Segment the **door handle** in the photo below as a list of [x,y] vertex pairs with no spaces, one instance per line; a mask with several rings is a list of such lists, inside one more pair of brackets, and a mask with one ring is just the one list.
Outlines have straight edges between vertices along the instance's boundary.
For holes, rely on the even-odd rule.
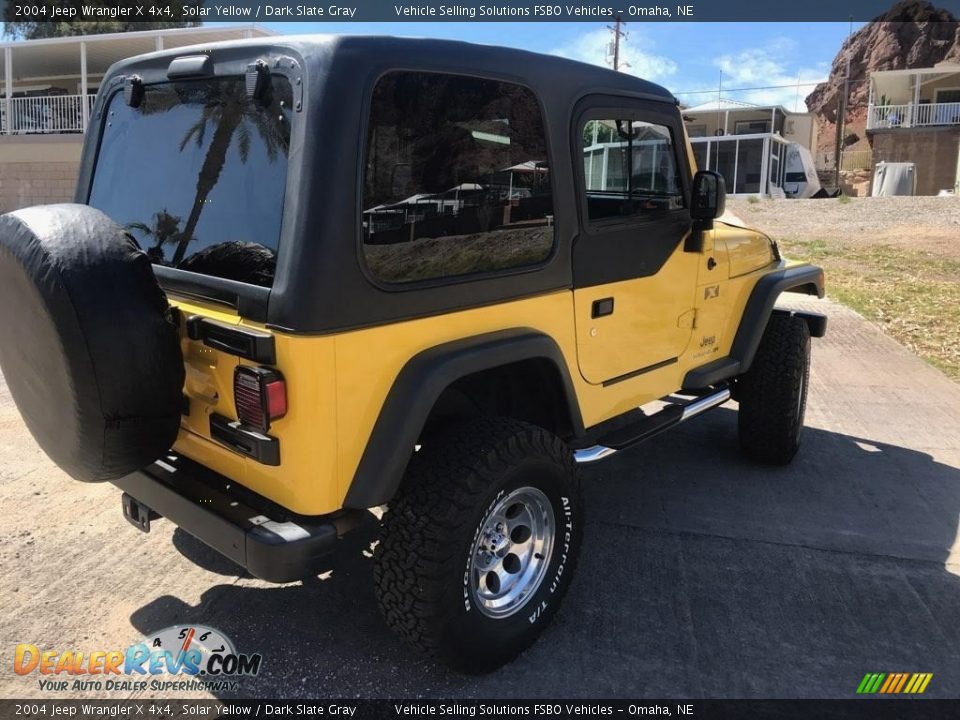
[[592,305],[591,318],[597,318],[612,315],[614,308],[614,298],[609,297],[593,301]]

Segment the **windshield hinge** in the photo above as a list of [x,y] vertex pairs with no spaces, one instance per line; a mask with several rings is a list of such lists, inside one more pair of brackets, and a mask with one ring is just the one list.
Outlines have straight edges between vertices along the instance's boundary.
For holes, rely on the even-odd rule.
[[303,107],[303,77],[301,68],[299,63],[295,58],[288,56],[279,56],[275,62],[275,67],[285,71],[284,73],[288,78],[291,84],[293,95],[293,109],[299,113]]

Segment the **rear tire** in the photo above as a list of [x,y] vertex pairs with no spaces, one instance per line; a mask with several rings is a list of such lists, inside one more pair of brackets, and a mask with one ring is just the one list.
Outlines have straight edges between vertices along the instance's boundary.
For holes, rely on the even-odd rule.
[[734,394],[740,405],[738,420],[740,447],[751,458],[769,464],[788,464],[799,449],[804,420],[809,374],[811,341],[808,325],[800,318],[783,313],[774,313],[769,321],[750,370],[737,380]]
[[489,672],[512,659],[535,641],[557,610],[572,577],[582,538],[582,506],[578,471],[569,448],[561,440],[542,428],[506,418],[481,418],[435,437],[412,458],[403,485],[384,516],[380,540],[375,552],[374,580],[381,613],[392,630],[413,646],[464,672]]

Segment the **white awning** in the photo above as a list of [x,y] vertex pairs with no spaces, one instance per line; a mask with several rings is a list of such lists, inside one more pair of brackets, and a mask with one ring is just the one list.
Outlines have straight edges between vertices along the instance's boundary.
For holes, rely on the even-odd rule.
[[538,161],[530,160],[503,169],[499,172],[530,173],[534,173],[538,172],[545,173],[549,171],[549,168],[544,166],[543,161]]
[[256,25],[245,24],[228,26],[179,28],[16,41],[0,42],[0,83],[6,74],[6,48],[10,50],[13,83],[20,85],[57,85],[57,80],[79,78],[81,73],[81,44],[86,45],[87,76],[102,76],[113,63],[133,56],[158,50],[209,44],[220,41],[277,35],[272,31]]

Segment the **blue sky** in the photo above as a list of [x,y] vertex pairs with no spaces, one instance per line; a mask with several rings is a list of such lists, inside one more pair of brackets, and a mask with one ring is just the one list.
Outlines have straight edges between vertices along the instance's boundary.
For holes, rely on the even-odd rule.
[[[723,97],[760,104],[780,104],[788,109],[805,110],[803,99],[829,72],[830,64],[850,30],[850,23],[636,23],[624,25],[629,35],[623,42],[622,56],[630,65],[622,69],[666,86],[689,106],[716,99],[722,72]],[[604,22],[571,23],[567,22],[520,23],[458,22],[300,23],[261,23],[266,27],[283,34],[326,32],[364,34],[381,34],[458,39],[478,43],[502,45],[564,56],[601,65],[605,62],[606,48],[611,36]],[[741,88],[757,88],[772,86],[782,87],[736,91]],[[854,31],[864,23],[854,23]]]
[[[831,62],[849,31],[849,23],[628,23],[622,53],[630,65],[626,70],[664,85],[690,105],[716,99],[716,88],[723,72],[724,97],[762,104],[777,103],[793,110],[798,95],[796,84],[800,76],[799,110],[804,110],[803,100],[815,83],[826,78]],[[264,23],[266,27],[281,33],[337,32],[447,38],[508,46],[561,55],[602,65],[610,36],[605,23],[489,23],[485,22],[435,23],[399,22],[395,23]],[[789,85],[777,89],[730,92],[726,89]],[[708,89],[711,93],[687,94],[683,92]]]

